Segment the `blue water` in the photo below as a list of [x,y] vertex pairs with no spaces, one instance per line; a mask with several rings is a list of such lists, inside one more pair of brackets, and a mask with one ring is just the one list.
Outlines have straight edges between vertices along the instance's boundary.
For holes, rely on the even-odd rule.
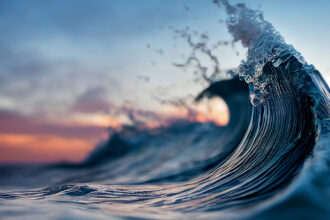
[[128,128],[113,134],[82,162],[74,164],[64,163],[47,166],[31,166],[13,165],[0,167],[0,219],[280,219],[330,219],[330,134],[329,127],[330,97],[329,88],[318,71],[304,60],[301,54],[295,50],[293,46],[286,44],[283,37],[276,31],[270,23],[264,20],[261,12],[249,9],[244,4],[232,5],[224,0],[215,2],[225,8],[228,15],[227,26],[235,41],[241,41],[248,49],[248,54],[231,79],[211,83],[196,99],[217,96],[222,97],[227,103],[230,113],[230,122],[225,128],[209,123],[200,123],[184,121],[175,122],[169,126],[146,131],[132,128]]

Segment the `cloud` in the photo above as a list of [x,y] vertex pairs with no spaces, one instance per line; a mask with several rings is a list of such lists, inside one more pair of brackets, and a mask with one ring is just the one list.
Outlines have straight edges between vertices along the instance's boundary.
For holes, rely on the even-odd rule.
[[[52,58],[38,50],[34,50],[11,47],[0,42],[0,99],[12,100],[14,109],[24,113],[40,113],[53,115],[62,113],[69,109],[79,94],[85,93],[95,88],[99,88],[108,92],[115,91],[120,91],[120,85],[113,77],[106,68],[87,64],[79,59],[67,58]],[[4,107],[0,101],[0,108]],[[103,95],[109,97],[109,93]],[[100,105],[102,103],[93,103]]]
[[106,113],[110,111],[110,109],[115,108],[112,104],[105,100],[106,94],[107,96],[105,89],[103,88],[97,87],[88,90],[78,97],[71,109],[75,112],[88,113],[92,113],[101,112]]

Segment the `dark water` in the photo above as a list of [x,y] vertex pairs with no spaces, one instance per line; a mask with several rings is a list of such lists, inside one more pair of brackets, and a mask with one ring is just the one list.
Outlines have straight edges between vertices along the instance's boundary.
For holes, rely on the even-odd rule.
[[220,127],[210,123],[203,124],[182,121],[174,123],[169,127],[143,131],[128,128],[111,136],[108,141],[99,146],[86,160],[78,164],[58,164],[51,166],[1,166],[0,171],[0,219],[181,219],[330,219],[330,145],[329,119],[330,101],[329,88],[318,71],[313,66],[306,63],[301,55],[290,45],[286,44],[284,40],[271,24],[264,20],[261,13],[247,8],[241,4],[232,7],[225,0],[217,3],[225,7],[228,15],[227,26],[235,41],[241,41],[243,45],[249,48],[246,60],[242,62],[235,76],[229,80],[214,82],[196,98],[219,96],[225,100],[229,108],[231,120],[226,127]]

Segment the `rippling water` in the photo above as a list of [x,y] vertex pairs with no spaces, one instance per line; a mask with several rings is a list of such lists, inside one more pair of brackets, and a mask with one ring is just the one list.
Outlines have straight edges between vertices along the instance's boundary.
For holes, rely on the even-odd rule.
[[260,12],[247,8],[242,4],[233,6],[224,0],[215,3],[225,7],[228,15],[227,26],[235,41],[241,41],[243,45],[249,48],[246,60],[242,62],[232,79],[214,82],[195,99],[218,96],[223,98],[228,105],[231,119],[227,127],[220,127],[210,123],[177,122],[170,126],[146,131],[122,131],[111,136],[108,141],[99,146],[86,160],[78,164],[58,164],[50,166],[2,166],[0,184],[0,217],[7,219],[106,219],[112,218],[154,219],[330,219],[330,145],[329,119],[330,101],[329,88],[318,71],[304,60],[301,54],[285,42],[281,35],[265,20]]

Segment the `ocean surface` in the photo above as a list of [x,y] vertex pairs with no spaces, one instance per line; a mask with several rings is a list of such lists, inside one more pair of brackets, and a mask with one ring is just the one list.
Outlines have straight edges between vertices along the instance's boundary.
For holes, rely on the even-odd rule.
[[227,26],[235,41],[240,41],[248,50],[247,57],[233,73],[231,79],[213,81],[196,99],[220,97],[227,103],[230,114],[230,123],[223,127],[210,123],[201,123],[185,121],[177,121],[168,126],[145,130],[128,127],[111,135],[108,140],[101,144],[82,163],[62,163],[51,165],[9,165],[0,167],[0,219],[316,219],[330,219],[330,128],[329,124],[330,102],[329,88],[319,71],[305,61],[302,55],[291,45],[286,44],[284,39],[269,22],[265,21],[260,11],[247,8],[244,4],[232,5],[225,0],[214,2],[225,9],[228,15]]

